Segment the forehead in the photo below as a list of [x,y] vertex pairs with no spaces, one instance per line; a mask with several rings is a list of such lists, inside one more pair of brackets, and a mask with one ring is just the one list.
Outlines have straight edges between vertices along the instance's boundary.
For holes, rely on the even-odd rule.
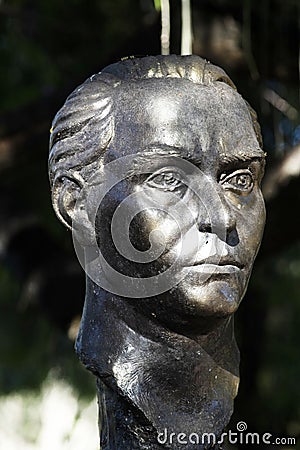
[[242,153],[246,156],[253,157],[262,156],[247,106],[240,95],[225,83],[218,82],[208,85],[200,85],[184,79],[150,79],[121,84],[114,95],[114,136],[110,146],[111,150],[121,156],[133,153],[145,152],[165,148],[179,149],[179,156],[188,157],[194,153],[196,149],[202,153],[230,155]]

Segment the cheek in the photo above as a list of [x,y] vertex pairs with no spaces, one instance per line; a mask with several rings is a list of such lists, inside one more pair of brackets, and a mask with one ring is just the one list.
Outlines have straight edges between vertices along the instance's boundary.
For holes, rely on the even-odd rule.
[[130,227],[130,238],[133,244],[136,241],[140,240],[140,245],[146,248],[150,241],[164,243],[165,249],[169,250],[178,244],[189,229],[193,226],[195,219],[189,208],[185,202],[174,199],[172,203],[164,202],[163,193],[160,197],[160,202],[156,201],[141,193],[138,202],[138,210],[139,210],[132,221]]
[[155,247],[158,246],[165,251],[170,249],[174,244],[174,242],[179,242],[181,235],[181,224],[180,224],[166,212],[150,208],[136,214],[130,225],[129,232],[130,239],[133,245],[141,251],[147,251],[151,246]]
[[241,240],[244,244],[243,248],[244,247],[248,254],[252,256],[252,257],[256,255],[260,245],[263,234],[265,224],[266,214],[264,202],[261,192],[259,192],[251,201],[242,208],[239,214],[238,223],[238,232]]

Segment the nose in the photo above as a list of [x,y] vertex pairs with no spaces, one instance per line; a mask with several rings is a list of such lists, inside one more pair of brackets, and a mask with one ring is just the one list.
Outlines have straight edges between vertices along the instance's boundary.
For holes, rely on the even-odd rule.
[[228,244],[233,246],[238,244],[238,236],[236,228],[236,218],[233,210],[231,209],[226,200],[219,197],[218,202],[217,202],[204,210],[200,206],[198,216],[198,228],[200,232],[216,234],[220,239],[224,241]]

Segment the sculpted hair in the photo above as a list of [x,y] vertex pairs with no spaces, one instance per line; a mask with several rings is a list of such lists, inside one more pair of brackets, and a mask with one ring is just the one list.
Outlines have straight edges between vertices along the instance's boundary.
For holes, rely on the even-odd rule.
[[[163,56],[136,58],[129,58],[108,66],[101,72],[92,76],[81,85],[73,91],[55,117],[52,124],[50,142],[49,169],[51,187],[56,182],[62,183],[67,179],[75,180],[80,188],[97,167],[101,160],[101,156],[107,147],[113,135],[113,102],[115,89],[124,82],[155,78],[180,78],[189,80],[197,84],[208,85],[214,83],[225,83],[236,91],[236,87],[226,73],[220,68],[197,56]],[[260,129],[255,112],[245,100],[258,141],[262,145]]]

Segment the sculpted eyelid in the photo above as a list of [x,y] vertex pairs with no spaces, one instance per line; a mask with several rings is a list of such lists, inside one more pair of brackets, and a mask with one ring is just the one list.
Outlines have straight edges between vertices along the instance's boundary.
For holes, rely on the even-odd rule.
[[231,165],[230,167],[222,166],[218,172],[218,181],[222,181],[226,178],[233,175],[233,174],[238,173],[245,172],[250,174],[253,178],[257,178],[258,172],[257,174],[257,169],[253,163],[256,161],[249,161],[248,163],[244,162],[240,164],[235,165]]
[[162,167],[148,176],[147,180],[149,180],[159,175],[168,174],[179,175],[179,176],[181,179],[185,177],[185,174],[179,168],[173,167]]
[[220,176],[219,181],[223,182],[224,181],[233,177],[240,174],[246,174],[251,175],[252,178],[253,176],[253,171],[249,168],[241,168],[228,173],[222,173]]

